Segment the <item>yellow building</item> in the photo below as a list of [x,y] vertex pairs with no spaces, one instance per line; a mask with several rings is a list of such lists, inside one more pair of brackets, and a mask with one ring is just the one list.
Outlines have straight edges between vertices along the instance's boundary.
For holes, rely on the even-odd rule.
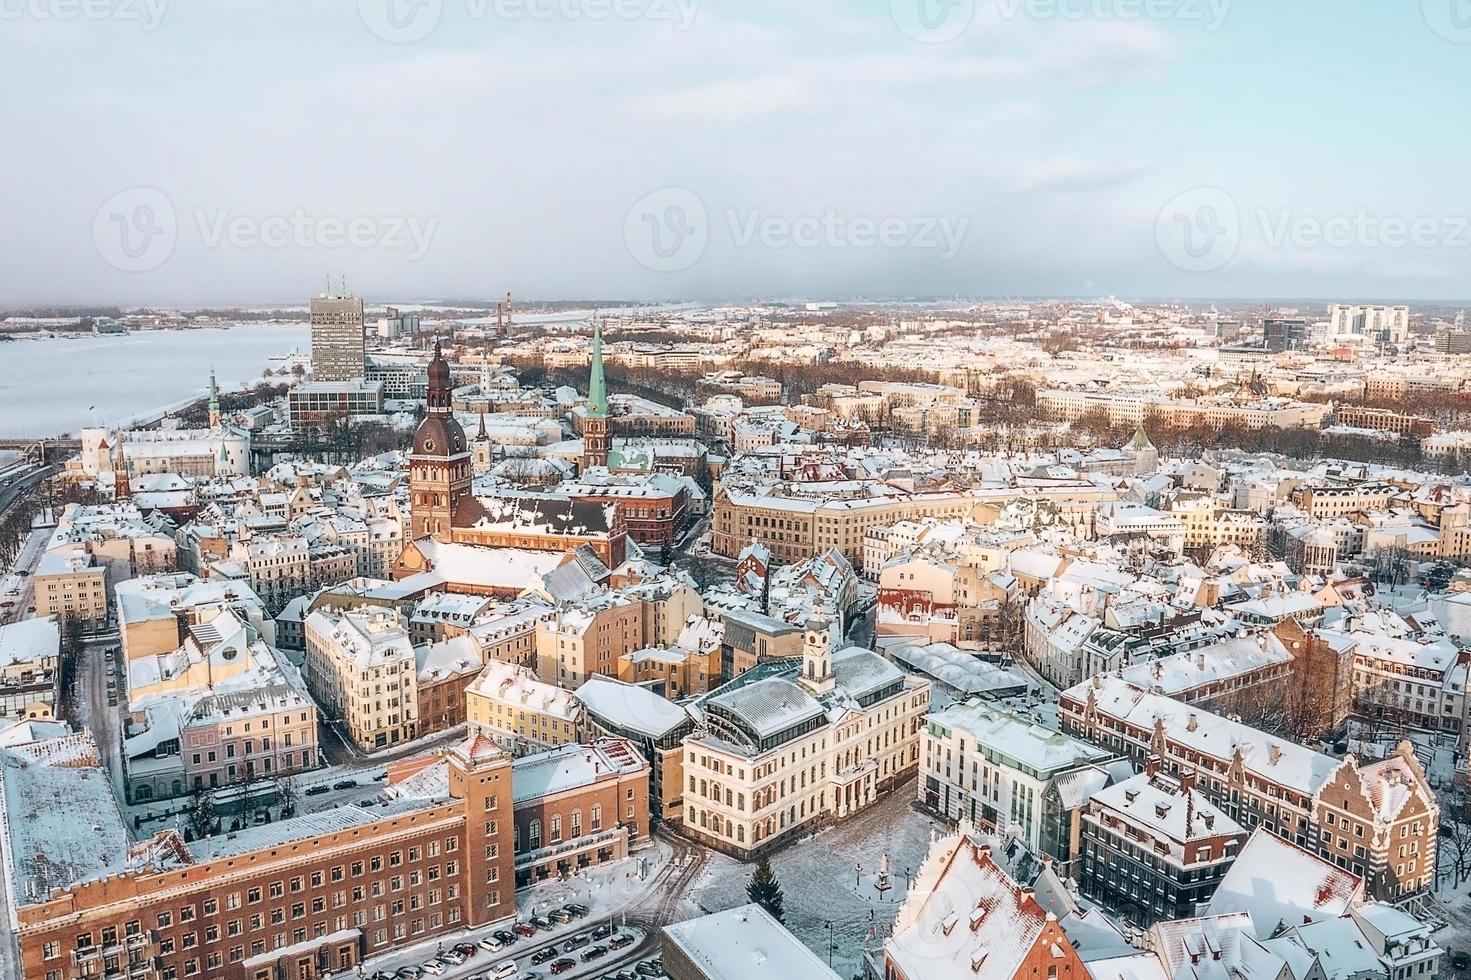
[[109,608],[106,569],[81,547],[68,546],[48,552],[42,556],[34,575],[36,617],[56,616],[62,619],[75,618],[92,627],[106,623]]
[[540,681],[526,668],[491,660],[481,674],[466,690],[467,718],[470,724],[518,757],[578,741],[581,706],[571,692]]

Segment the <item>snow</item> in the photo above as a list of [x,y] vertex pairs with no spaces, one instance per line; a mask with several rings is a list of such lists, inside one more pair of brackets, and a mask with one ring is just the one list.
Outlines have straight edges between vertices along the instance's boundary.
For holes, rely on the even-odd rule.
[[1292,926],[1328,919],[1345,913],[1350,905],[1362,897],[1362,880],[1259,827],[1242,849],[1207,906],[1207,913],[1215,915],[1236,912],[1250,912],[1259,939],[1273,936],[1279,925]]
[[592,745],[571,744],[515,760],[512,772],[513,800],[517,805],[594,784],[606,774],[634,772],[648,767],[642,758],[625,740],[606,739]]
[[8,626],[0,626],[0,668],[40,661],[57,656],[60,642],[60,631],[53,616],[22,621]]
[[577,699],[583,703],[591,713],[626,731],[636,732],[658,739],[689,719],[687,711],[644,687],[626,684],[602,677],[592,677],[575,691]]
[[711,980],[765,980],[769,977],[837,980],[836,974],[759,905],[750,904],[665,927],[666,943],[674,946]]

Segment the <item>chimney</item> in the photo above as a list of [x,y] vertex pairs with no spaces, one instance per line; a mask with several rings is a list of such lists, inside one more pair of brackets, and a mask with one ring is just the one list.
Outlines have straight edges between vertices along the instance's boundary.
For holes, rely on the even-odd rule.
[[1181,791],[1188,793],[1194,789],[1196,784],[1197,775],[1194,769],[1181,772],[1178,777],[1178,781]]
[[1160,757],[1157,754],[1151,753],[1146,757],[1145,764],[1145,770],[1149,779],[1152,780],[1158,776],[1160,771],[1161,763]]
[[1188,732],[1193,732],[1197,730],[1198,726],[1198,715],[1192,711],[1188,716],[1186,728]]
[[1269,746],[1269,764],[1275,766],[1279,761],[1281,757],[1281,745],[1274,743]]
[[1030,902],[1035,904],[1035,889],[1029,886],[1025,886],[1020,889],[1020,904],[1025,905]]

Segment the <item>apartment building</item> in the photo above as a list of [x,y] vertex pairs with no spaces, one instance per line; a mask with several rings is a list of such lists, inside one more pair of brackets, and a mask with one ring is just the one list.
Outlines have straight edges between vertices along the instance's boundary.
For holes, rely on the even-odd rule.
[[1247,831],[1260,826],[1365,878],[1370,896],[1393,902],[1428,889],[1435,866],[1439,805],[1410,746],[1404,742],[1388,759],[1362,764],[1352,756],[1340,760],[1202,709],[1158,694],[1111,675],[1102,675],[1064,691],[1059,701],[1063,731],[1125,754],[1141,766],[1151,754],[1160,757],[1162,770],[1174,776],[1196,774],[1195,788]]
[[109,612],[107,568],[80,545],[67,545],[41,555],[33,575],[34,599],[37,617],[56,617],[61,621],[76,619],[89,628],[99,627],[107,622]]
[[614,592],[605,592],[573,605],[559,609],[551,616],[538,622],[536,628],[537,676],[569,690],[575,689],[592,675],[618,677],[620,658],[645,646],[643,604],[630,596]]
[[421,733],[416,680],[418,664],[403,618],[395,611],[378,606],[344,611],[321,607],[309,615],[304,624],[306,642],[305,671],[307,683],[314,697],[344,728],[347,735],[361,748],[372,750],[413,740]]
[[183,643],[189,628],[212,619],[223,609],[230,609],[242,620],[250,624],[265,641],[274,645],[274,625],[263,603],[247,583],[227,580],[205,580],[189,573],[182,572],[147,576],[118,583],[114,588],[122,653],[127,660],[164,654],[176,650]]
[[1385,509],[1402,491],[1389,483],[1361,483],[1353,485],[1312,485],[1299,487],[1293,491],[1290,497],[1292,504],[1309,517],[1326,520],[1350,516],[1371,510]]
[[1158,921],[1193,917],[1210,900],[1247,838],[1247,832],[1195,789],[1190,776],[1177,780],[1160,772],[1153,760],[1145,772],[1094,793],[1083,809],[1081,855],[1078,880],[1083,895],[1120,915],[1137,926],[1146,927]]
[[596,677],[579,687],[575,695],[583,710],[583,720],[588,734],[625,739],[632,743],[649,763],[649,812],[652,819],[677,825],[683,821],[683,739],[694,731],[695,725],[688,711],[644,687]]
[[472,737],[448,752],[448,792],[436,798],[399,800],[373,808],[341,807],[186,843],[171,829],[132,846],[89,737],[83,734],[0,752],[0,786],[7,814],[54,811],[54,820],[7,820],[3,840],[15,890],[13,914],[24,976],[38,980],[117,976],[138,980],[316,980],[352,974],[366,958],[509,919],[515,914],[510,818],[513,811],[511,761],[490,742]]
[[26,619],[9,625],[0,625],[0,721],[8,722],[23,719],[45,719],[53,717],[55,712],[57,671],[61,637],[59,625],[53,617]]
[[[788,661],[759,665],[698,701],[702,728],[685,740],[685,816],[682,832],[714,848],[745,858],[863,809],[919,769],[919,731],[929,707],[930,681],[907,676],[875,653],[854,646],[833,654],[827,623],[813,619],[807,624],[801,663]],[[830,707],[841,704],[844,709],[832,715]]]
[[1109,784],[1118,772],[1114,752],[1046,728],[1001,706],[982,701],[955,705],[927,716],[921,735],[921,777],[917,784],[918,798],[927,809],[954,823],[965,820],[980,830],[1021,840],[1033,853],[1050,855],[1063,868],[1078,855],[1081,810],[1091,793]]
[[517,888],[619,859],[649,840],[649,765],[629,740],[602,738],[584,745],[574,743],[515,760],[512,771],[515,820],[516,880]]
[[577,741],[580,733],[580,706],[572,693],[555,685],[542,682],[527,668],[492,660],[487,662],[483,671],[465,690],[468,723],[501,746],[506,751],[518,757],[543,751]]

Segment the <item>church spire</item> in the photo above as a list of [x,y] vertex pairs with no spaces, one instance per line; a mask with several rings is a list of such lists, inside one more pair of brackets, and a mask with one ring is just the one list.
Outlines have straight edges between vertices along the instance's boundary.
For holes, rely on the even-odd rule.
[[116,436],[113,464],[115,490],[114,497],[117,502],[131,500],[131,486],[124,453],[124,440],[123,431],[119,429]]
[[591,352],[591,364],[587,404],[587,418],[606,418],[608,414],[608,405],[602,353],[601,320],[595,320]]
[[219,427],[221,423],[221,415],[216,378],[214,369],[211,367],[210,373],[208,411],[209,415],[209,427],[213,429]]

